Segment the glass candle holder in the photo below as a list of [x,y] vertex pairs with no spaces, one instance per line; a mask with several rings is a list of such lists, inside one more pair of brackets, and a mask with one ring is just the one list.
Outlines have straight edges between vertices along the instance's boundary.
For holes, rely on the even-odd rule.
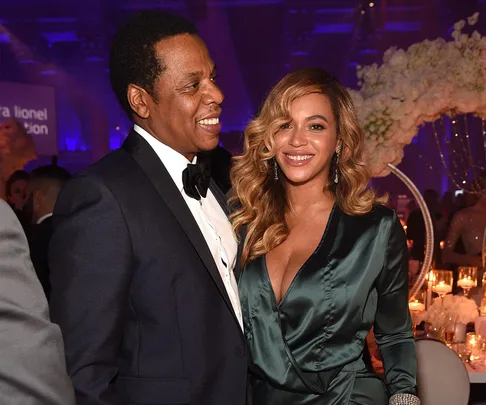
[[465,298],[466,296],[467,298],[471,289],[472,288],[477,286],[478,271],[477,267],[473,267],[460,266],[458,269],[458,278],[457,285],[463,289]]
[[435,269],[431,271],[430,280],[432,283],[432,291],[438,294],[442,298],[448,293],[452,292],[453,276],[452,271],[448,270],[435,270]]
[[466,334],[466,346],[468,350],[471,354],[471,360],[477,359],[479,355],[479,353],[481,349],[481,341],[479,337],[474,333],[471,332]]
[[425,309],[425,291],[419,291],[416,295],[409,300],[409,308],[410,312],[423,312]]
[[482,279],[482,285],[481,289],[482,289],[480,309],[481,316],[486,316],[486,270],[483,274]]

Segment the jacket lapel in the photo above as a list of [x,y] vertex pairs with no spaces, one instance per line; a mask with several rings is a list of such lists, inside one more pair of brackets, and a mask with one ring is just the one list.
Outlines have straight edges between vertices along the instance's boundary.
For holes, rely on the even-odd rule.
[[224,285],[222,281],[221,276],[202,233],[190,210],[165,167],[157,155],[146,141],[142,137],[132,130],[122,146],[134,159],[142,169],[150,180],[177,220],[191,242],[209,272],[235,319],[238,322]]
[[[224,193],[220,189],[215,182],[211,178],[210,187],[213,194],[228,218],[230,214],[230,211],[228,203],[228,199]],[[235,266],[233,272],[237,281],[238,281],[241,271],[241,261],[240,261],[242,250],[242,242],[241,239],[238,243],[237,258],[236,256]]]
[[226,197],[220,189],[213,179],[211,179],[209,188],[213,194],[219,204],[226,215],[227,216],[229,216],[230,212],[229,211]]

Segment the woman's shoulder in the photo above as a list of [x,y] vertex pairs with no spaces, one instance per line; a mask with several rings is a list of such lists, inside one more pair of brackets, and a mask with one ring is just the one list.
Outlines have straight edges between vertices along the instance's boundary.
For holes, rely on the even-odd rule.
[[387,223],[396,221],[397,216],[396,212],[392,209],[384,205],[380,204],[374,204],[369,212],[364,214],[356,215],[346,215],[351,218],[357,221],[361,221],[377,223]]

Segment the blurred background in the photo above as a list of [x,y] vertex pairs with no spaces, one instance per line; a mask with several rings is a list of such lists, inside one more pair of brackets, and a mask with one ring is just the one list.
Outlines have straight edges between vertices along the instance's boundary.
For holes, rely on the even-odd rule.
[[[117,103],[109,85],[108,56],[112,37],[117,28],[132,14],[145,9],[166,9],[183,15],[195,21],[218,67],[220,85],[224,92],[222,146],[234,154],[240,150],[242,131],[270,87],[288,71],[304,66],[317,66],[329,70],[350,88],[357,88],[356,65],[381,62],[384,51],[391,46],[404,47],[426,38],[443,37],[449,39],[453,23],[486,7],[485,0],[385,0],[367,1],[345,0],[52,0],[0,0],[0,82],[42,86],[54,103],[49,112],[55,122],[49,130],[57,147],[38,152],[38,159],[28,164],[28,169],[51,161],[51,154],[56,155],[58,163],[74,174],[120,145],[132,126]],[[422,191],[432,187],[440,193],[455,190],[449,178],[439,170],[440,158],[433,136],[421,134],[405,149],[405,158],[400,167]],[[396,194],[407,191],[402,184],[389,176],[374,181],[376,186]],[[0,122],[2,118],[2,101],[5,97],[32,98],[32,88],[18,86],[0,95]],[[483,33],[485,20],[480,18],[477,29]]]

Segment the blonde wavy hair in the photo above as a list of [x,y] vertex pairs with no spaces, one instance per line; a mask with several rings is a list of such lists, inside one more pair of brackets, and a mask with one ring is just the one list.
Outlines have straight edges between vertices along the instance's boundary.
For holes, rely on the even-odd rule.
[[[328,185],[325,191],[334,194],[337,204],[342,211],[350,215],[361,215],[370,211],[375,203],[383,203],[385,199],[377,199],[374,191],[368,188],[370,174],[363,161],[364,133],[358,122],[357,116],[349,93],[337,80],[324,70],[315,68],[303,68],[287,75],[271,90],[262,107],[260,112],[246,127],[244,135],[244,154],[234,158],[231,174],[234,196],[229,200],[233,210],[231,217],[233,230],[237,236],[243,235],[243,245],[241,261],[242,265],[271,250],[283,242],[290,233],[284,216],[290,207],[285,191],[284,176],[280,173],[279,180],[275,180],[274,169],[274,160],[275,154],[274,139],[281,126],[290,120],[290,107],[293,101],[305,95],[316,93],[324,94],[329,98],[336,123],[337,135],[342,144],[340,159],[335,153],[332,159]],[[340,175],[338,184],[334,183],[332,177],[336,169]]]

